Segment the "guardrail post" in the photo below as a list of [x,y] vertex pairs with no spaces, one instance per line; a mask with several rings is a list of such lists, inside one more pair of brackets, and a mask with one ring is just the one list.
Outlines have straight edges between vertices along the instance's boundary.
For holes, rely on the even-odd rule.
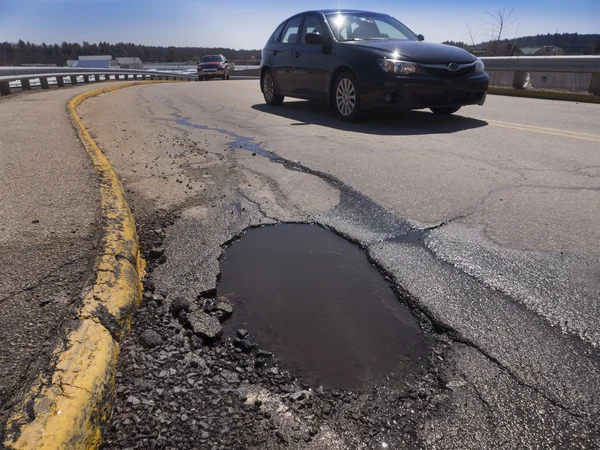
[[64,79],[65,78],[61,76],[57,76],[56,79],[57,86],[60,88],[65,87]]
[[600,73],[597,72],[592,74],[589,86],[588,92],[596,95],[600,95]]
[[3,81],[5,82],[0,82],[0,95],[10,95],[11,93],[10,85],[8,81]]
[[78,84],[77,77],[78,76],[70,76],[71,84],[73,86]]
[[524,86],[526,78],[526,72],[519,71],[515,71],[513,76],[513,80],[512,87],[516,89],[524,89]]
[[85,84],[89,84],[90,82],[89,75],[84,75],[83,78],[84,78],[84,82]]
[[30,80],[28,79],[22,79],[21,82],[21,86],[22,90],[31,90]]
[[100,81],[100,76],[101,75],[97,74],[93,76],[95,77],[94,78],[95,82],[100,82],[101,80]]
[[42,89],[49,89],[49,85],[48,82],[47,77],[41,77],[40,80],[40,84]]

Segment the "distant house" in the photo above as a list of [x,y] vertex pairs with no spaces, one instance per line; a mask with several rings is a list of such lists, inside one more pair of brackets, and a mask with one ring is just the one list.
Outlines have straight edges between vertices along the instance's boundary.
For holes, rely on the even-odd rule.
[[143,69],[144,67],[143,63],[140,58],[136,57],[121,57],[123,58],[118,58],[116,59],[118,64],[120,68],[125,69]]

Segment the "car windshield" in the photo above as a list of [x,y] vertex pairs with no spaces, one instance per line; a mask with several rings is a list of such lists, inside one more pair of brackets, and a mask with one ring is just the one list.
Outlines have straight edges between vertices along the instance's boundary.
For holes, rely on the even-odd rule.
[[410,40],[414,41],[418,40],[417,36],[401,23],[392,17],[385,15],[362,13],[342,14],[338,13],[329,15],[328,14],[327,19],[337,40],[342,41],[369,40]]
[[202,58],[202,62],[222,62],[223,60],[221,56],[217,55],[215,56],[205,56]]

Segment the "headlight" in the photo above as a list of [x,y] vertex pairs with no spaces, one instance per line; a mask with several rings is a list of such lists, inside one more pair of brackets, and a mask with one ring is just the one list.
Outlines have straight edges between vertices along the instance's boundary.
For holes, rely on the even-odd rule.
[[224,64],[219,64],[218,67],[219,71],[220,70],[224,69]]
[[198,71],[203,71],[203,70],[202,66],[198,66]]
[[411,62],[407,62],[398,60],[388,59],[382,59],[378,61],[380,68],[387,72],[401,74],[414,74],[417,70],[417,64]]
[[485,71],[485,67],[483,61],[478,58],[476,61],[475,68],[475,73],[482,73]]

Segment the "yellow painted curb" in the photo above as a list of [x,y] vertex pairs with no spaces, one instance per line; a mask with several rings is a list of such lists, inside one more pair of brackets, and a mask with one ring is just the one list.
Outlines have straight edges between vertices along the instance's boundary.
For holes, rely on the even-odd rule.
[[117,358],[119,353],[119,340],[129,324],[132,312],[141,300],[142,287],[141,282],[145,264],[140,254],[134,218],[126,201],[123,188],[109,162],[85,128],[76,110],[78,105],[88,98],[126,87],[156,82],[150,81],[126,83],[87,92],[71,98],[68,108],[74,127],[91,158],[100,181],[101,209],[105,225],[101,241],[102,253],[96,266],[96,280],[91,289],[84,293],[83,305],[78,314],[78,325],[68,333],[63,344],[54,350],[52,365],[48,374],[41,375],[7,423],[5,447],[12,449],[28,450],[39,449],[97,449],[101,443],[100,426],[110,416]]
[[522,89],[516,89],[509,87],[490,86],[488,89],[488,93],[494,95],[503,95],[521,97],[557,100],[571,101],[585,103],[600,103],[600,95],[554,91]]

